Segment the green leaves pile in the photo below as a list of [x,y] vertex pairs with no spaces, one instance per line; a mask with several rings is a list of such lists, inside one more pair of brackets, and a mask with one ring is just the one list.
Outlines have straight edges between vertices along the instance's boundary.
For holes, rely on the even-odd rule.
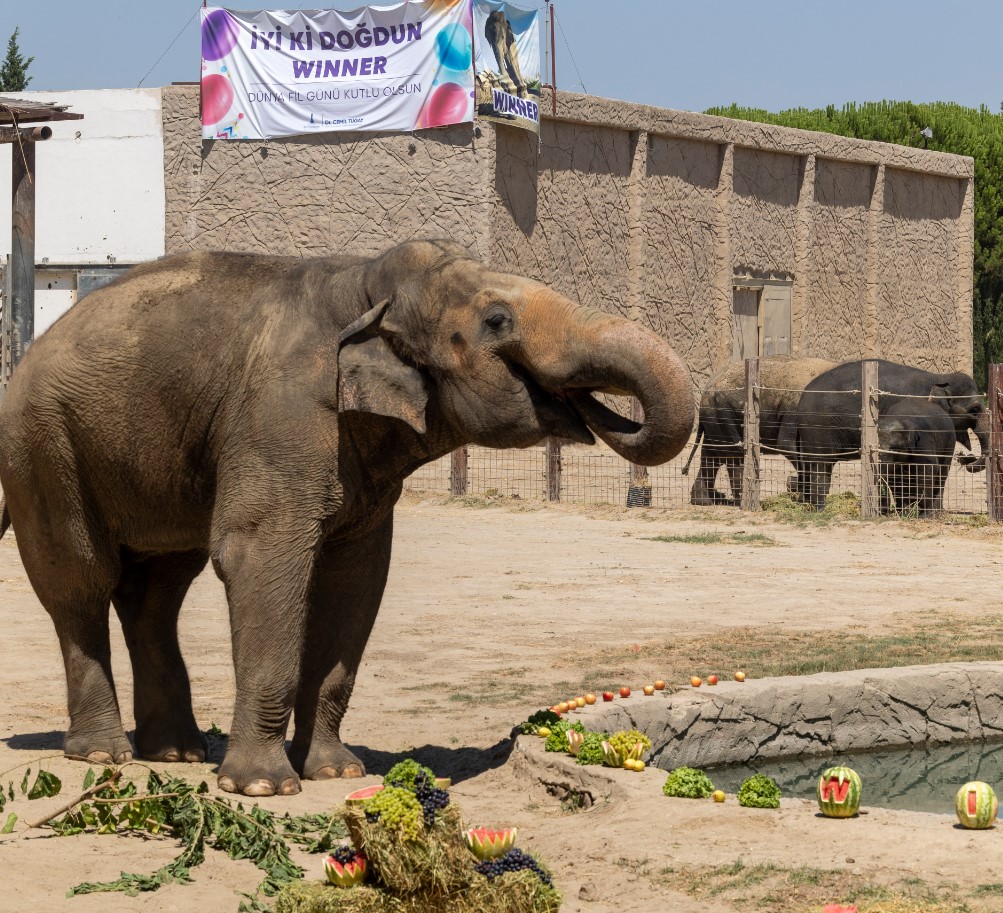
[[551,728],[556,724],[562,720],[561,716],[555,712],[548,709],[544,709],[536,712],[523,722],[516,727],[518,731],[523,734],[534,735],[540,727],[546,727]]
[[[21,796],[26,796],[28,800],[34,800],[51,797],[58,795],[61,789],[61,781],[56,775],[40,768],[30,787],[32,768],[27,767],[20,784],[19,791]],[[0,814],[4,811],[7,801],[15,801],[16,795],[13,781],[8,781],[5,787],[0,783]],[[0,834],[8,834],[12,832],[19,816],[11,811],[0,830]]]
[[572,722],[567,720],[562,719],[554,723],[551,729],[551,734],[546,738],[545,745],[545,750],[549,752],[565,752],[569,749],[566,734],[567,730],[576,730],[584,735],[586,731],[582,723],[577,721]]
[[582,746],[576,758],[576,762],[581,765],[602,765],[604,761],[604,754],[602,748],[602,742],[610,737],[605,733],[585,732]]
[[682,767],[672,770],[663,786],[663,794],[670,797],[692,798],[699,799],[710,797],[714,790],[713,783],[703,771],[689,767]]
[[763,774],[755,774],[744,781],[741,785],[737,794],[738,804],[745,807],[767,808],[778,809],[781,796],[781,790],[774,780]]

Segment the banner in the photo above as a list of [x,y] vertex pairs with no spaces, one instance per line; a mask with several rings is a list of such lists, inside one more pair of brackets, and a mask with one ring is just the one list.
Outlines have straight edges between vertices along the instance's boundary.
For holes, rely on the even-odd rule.
[[473,0],[473,16],[477,115],[481,117],[522,127],[539,133],[541,81],[539,10],[527,10],[501,0]]
[[408,0],[391,6],[365,7],[348,12],[329,10],[233,11],[217,7],[201,10],[202,57],[201,106],[203,139],[259,139],[329,131],[404,131],[473,121],[473,89],[471,0]]

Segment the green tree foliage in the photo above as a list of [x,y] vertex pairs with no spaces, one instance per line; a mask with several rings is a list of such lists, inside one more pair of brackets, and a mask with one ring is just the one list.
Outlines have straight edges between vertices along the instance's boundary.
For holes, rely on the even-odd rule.
[[[1003,361],[1003,186],[1003,113],[996,113],[984,106],[974,109],[951,103],[916,104],[909,102],[882,101],[877,103],[847,104],[838,109],[831,105],[823,109],[792,109],[776,113],[736,106],[711,108],[706,113],[733,118],[918,147],[970,156],[975,162],[974,212],[975,234],[973,308],[973,357],[975,377],[981,388],[985,388],[988,364]],[[932,139],[921,135],[924,128],[932,130]]]
[[8,40],[6,56],[0,68],[0,92],[19,92],[25,90],[31,79],[27,74],[28,67],[34,61],[35,57],[24,58],[20,51],[18,43],[19,28],[16,28]]

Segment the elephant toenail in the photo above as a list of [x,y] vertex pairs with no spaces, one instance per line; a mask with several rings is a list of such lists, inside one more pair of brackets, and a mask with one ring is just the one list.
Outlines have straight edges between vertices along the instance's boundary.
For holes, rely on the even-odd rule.
[[235,783],[229,776],[219,776],[217,782],[218,788],[224,791],[234,793],[239,792]]
[[176,748],[168,751],[163,755],[161,760],[168,763],[178,762],[180,759],[180,754]]
[[288,796],[300,793],[302,788],[298,780],[294,778],[286,778],[279,787],[278,793],[279,795]]
[[311,776],[312,779],[319,780],[338,778],[339,774],[335,768],[330,766],[325,766],[315,771]]
[[89,752],[86,758],[87,761],[98,764],[113,764],[115,762],[110,753],[102,750]]
[[243,794],[254,797],[266,797],[275,795],[275,787],[273,782],[264,778],[258,778],[249,782],[242,790]]
[[190,749],[185,751],[184,756],[184,761],[191,763],[201,763],[205,761],[205,752],[200,749]]
[[353,764],[355,763],[346,765],[342,772],[342,778],[358,778],[364,776],[365,774],[364,770],[360,764]]

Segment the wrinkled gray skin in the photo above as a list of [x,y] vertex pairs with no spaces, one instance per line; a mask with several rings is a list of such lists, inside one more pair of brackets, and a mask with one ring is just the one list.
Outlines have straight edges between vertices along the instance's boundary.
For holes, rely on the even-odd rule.
[[[785,427],[780,446],[794,452],[798,476],[791,489],[820,510],[824,508],[835,462],[859,458],[861,443],[861,361],[843,363],[807,384],[799,402],[796,421]],[[970,451],[969,431],[975,432],[981,447],[981,455],[960,460],[972,472],[984,469],[989,446],[988,412],[973,379],[962,372],[939,374],[884,360],[878,360],[878,414],[885,414],[906,395],[921,398],[939,407],[951,420],[957,442]]]
[[[339,728],[384,589],[390,557],[394,507],[408,473],[466,443],[497,447],[526,447],[550,435],[593,444],[593,432],[630,461],[657,465],[679,452],[691,430],[694,408],[688,372],[670,347],[655,334],[627,320],[582,308],[536,282],[491,270],[451,242],[411,242],[370,261],[347,258],[302,259],[232,253],[191,253],[136,267],[121,280],[88,296],[34,343],[15,373],[0,411],[0,535],[12,522],[27,575],[56,628],[65,664],[70,719],[64,753],[99,763],[124,762],[133,752],[122,725],[110,667],[108,603],[119,615],[134,671],[137,753],[149,759],[203,761],[206,745],[193,717],[189,681],[178,643],[177,619],[183,596],[209,560],[226,587],[237,689],[228,749],[218,775],[221,788],[254,796],[298,793],[301,779],[362,775],[364,766],[340,741]],[[639,396],[646,418],[642,425],[619,417],[589,395],[612,388]],[[289,757],[283,745],[292,715],[296,726]]]
[[[699,469],[691,489],[691,504],[703,506],[717,504],[740,504],[744,458],[745,363],[730,363],[711,379],[701,397],[697,435],[682,474],[687,475],[697,447],[701,445]],[[764,356],[759,359],[760,381],[760,442],[762,451],[776,453],[784,422],[793,422],[801,392],[809,381],[836,364],[823,359],[784,356]],[[731,498],[715,489],[716,478],[721,465],[727,468],[732,494]]]
[[943,492],[955,450],[956,436],[953,420],[937,403],[926,400],[901,399],[878,418],[878,436],[880,453],[879,476],[884,483],[881,487],[881,508],[884,513],[893,509],[901,512],[916,508],[921,517],[939,514],[943,508]]

